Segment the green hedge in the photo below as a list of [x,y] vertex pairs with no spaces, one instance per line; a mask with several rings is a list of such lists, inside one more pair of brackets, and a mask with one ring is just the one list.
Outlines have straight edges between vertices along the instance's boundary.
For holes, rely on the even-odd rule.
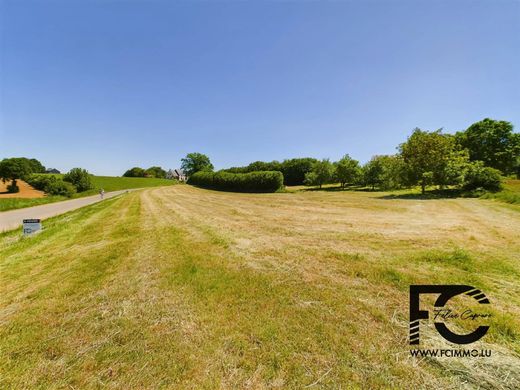
[[243,192],[275,192],[283,187],[283,173],[276,171],[261,171],[246,173],[231,173],[222,171],[216,172],[209,172],[201,171],[194,174],[189,177],[188,184],[192,184],[197,186],[224,191]]

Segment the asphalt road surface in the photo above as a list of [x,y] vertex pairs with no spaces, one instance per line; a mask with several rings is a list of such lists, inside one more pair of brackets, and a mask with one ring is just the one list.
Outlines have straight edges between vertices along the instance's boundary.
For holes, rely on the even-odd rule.
[[[100,195],[94,195],[92,196],[74,199],[58,202],[8,211],[0,212],[0,232],[14,229],[19,227],[23,224],[23,219],[44,219],[52,217],[101,201]],[[104,193],[104,199],[108,199],[126,192],[128,190],[121,190]]]

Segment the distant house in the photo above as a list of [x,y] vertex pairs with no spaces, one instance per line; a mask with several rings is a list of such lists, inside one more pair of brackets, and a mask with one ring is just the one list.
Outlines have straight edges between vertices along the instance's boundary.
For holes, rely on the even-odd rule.
[[166,177],[168,179],[173,179],[181,181],[186,181],[187,179],[187,177],[182,170],[178,169],[174,169],[174,170],[171,169],[167,172]]
[[50,168],[46,169],[45,173],[54,174],[58,174],[62,173],[58,170],[54,168]]

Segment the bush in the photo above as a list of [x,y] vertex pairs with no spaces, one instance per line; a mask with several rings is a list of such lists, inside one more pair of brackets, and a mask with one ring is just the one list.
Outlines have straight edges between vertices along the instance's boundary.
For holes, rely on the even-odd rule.
[[70,183],[57,179],[46,186],[45,192],[50,194],[53,195],[59,195],[63,196],[70,197],[76,193],[76,187]]
[[283,187],[283,176],[281,172],[273,171],[262,171],[246,173],[231,173],[222,171],[214,172],[201,171],[195,173],[189,177],[188,183],[199,186],[218,190],[240,192],[275,192]]
[[27,183],[36,189],[44,192],[51,195],[60,195],[69,197],[76,193],[76,187],[70,183],[64,181],[54,176],[50,175],[38,175],[34,174],[26,178]]
[[463,185],[463,189],[470,191],[482,189],[495,192],[500,190],[502,188],[501,181],[501,175],[499,170],[493,168],[485,167],[481,162],[477,162],[470,165],[464,179]]
[[74,185],[78,192],[83,192],[93,188],[91,180],[91,176],[87,170],[79,168],[72,168],[68,173],[63,176],[63,181],[68,182]]
[[45,189],[50,183],[55,181],[59,179],[51,175],[40,175],[34,174],[32,175],[31,175],[26,178],[26,182],[36,189],[41,191],[45,191]]

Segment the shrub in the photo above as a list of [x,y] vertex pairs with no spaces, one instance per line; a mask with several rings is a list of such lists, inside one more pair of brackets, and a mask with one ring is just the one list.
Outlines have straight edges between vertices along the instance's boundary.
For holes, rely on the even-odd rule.
[[246,173],[231,173],[222,171],[216,172],[199,171],[189,177],[188,184],[191,184],[207,188],[226,191],[241,192],[275,192],[283,187],[283,176],[281,172],[273,171],[262,171]]
[[68,173],[63,176],[63,181],[68,182],[74,185],[78,192],[83,192],[93,188],[91,180],[91,176],[87,170],[79,168],[72,168]]
[[465,190],[471,191],[479,189],[482,189],[495,192],[500,190],[502,188],[501,181],[501,175],[499,170],[492,168],[486,167],[480,162],[475,162],[470,165],[464,179],[463,186]]
[[57,178],[51,175],[40,175],[34,174],[32,175],[31,175],[26,178],[26,182],[36,189],[41,191],[45,191],[45,188],[52,182],[56,182]]
[[50,194],[53,195],[59,195],[63,196],[70,197],[76,193],[76,187],[72,184],[71,183],[56,179],[56,180],[48,184],[45,190],[45,192]]
[[45,174],[41,175],[33,174],[26,178],[27,183],[36,189],[44,192],[51,195],[60,195],[69,197],[76,193],[76,187],[70,183],[62,180],[52,175],[47,175]]

